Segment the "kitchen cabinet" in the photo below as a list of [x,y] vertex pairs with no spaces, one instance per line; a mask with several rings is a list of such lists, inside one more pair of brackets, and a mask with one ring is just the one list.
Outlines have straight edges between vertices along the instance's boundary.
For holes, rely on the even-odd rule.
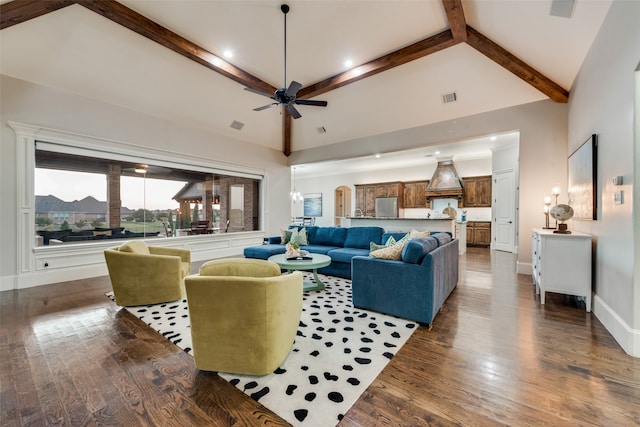
[[533,229],[532,234],[532,268],[533,282],[536,287],[536,292],[540,294],[541,304],[545,305],[545,292],[553,292],[584,297],[587,312],[591,311],[592,291],[592,237],[587,234],[576,232],[569,234],[559,234],[547,229]]
[[466,241],[467,246],[483,246],[488,247],[491,243],[491,221],[468,221],[466,228]]
[[464,188],[463,205],[465,207],[491,207],[492,203],[492,176],[484,176],[468,177],[462,178],[463,188]]
[[426,189],[428,185],[429,181],[413,181],[411,182],[404,182],[403,189],[403,202],[405,208],[426,208]]
[[363,216],[375,216],[375,199],[385,197],[398,197],[398,208],[403,208],[403,182],[389,182],[387,183],[376,183],[360,185],[355,185],[356,193],[356,211],[361,210]]

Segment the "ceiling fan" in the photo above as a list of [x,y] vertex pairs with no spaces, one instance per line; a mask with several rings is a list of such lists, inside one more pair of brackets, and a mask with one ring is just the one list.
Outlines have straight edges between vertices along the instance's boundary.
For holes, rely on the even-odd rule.
[[255,111],[259,111],[280,105],[284,105],[287,110],[294,119],[298,119],[302,116],[294,106],[294,104],[301,105],[306,105],[326,107],[328,101],[296,99],[296,96],[302,85],[295,81],[291,81],[289,87],[286,87],[287,82],[286,69],[287,48],[286,15],[290,9],[287,4],[282,4],[280,8],[284,15],[284,87],[277,89],[273,95],[247,87],[243,89],[264,96],[268,97],[276,101],[266,105],[252,109]]

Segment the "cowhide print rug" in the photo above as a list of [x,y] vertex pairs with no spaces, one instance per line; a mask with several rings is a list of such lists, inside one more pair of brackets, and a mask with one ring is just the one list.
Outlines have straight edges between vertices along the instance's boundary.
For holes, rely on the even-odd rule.
[[[351,301],[351,281],[337,277],[318,275],[327,287],[323,291],[304,291],[303,310],[297,336],[291,352],[274,374],[255,376],[219,373],[221,377],[295,426],[335,426],[347,411],[357,400],[411,335],[418,325],[414,322],[370,311],[354,308]],[[124,307],[129,311],[185,351],[191,353],[191,340],[187,301],[183,301],[136,307]],[[304,271],[305,281],[313,281],[313,275]]]

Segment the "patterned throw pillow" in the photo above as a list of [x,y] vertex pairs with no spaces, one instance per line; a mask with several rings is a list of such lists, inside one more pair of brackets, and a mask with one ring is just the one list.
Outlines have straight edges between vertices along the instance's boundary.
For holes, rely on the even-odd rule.
[[[388,244],[378,244],[374,242],[370,242],[370,251],[374,251],[379,249],[383,249],[389,246]],[[395,244],[395,239],[394,242]]]
[[281,229],[281,244],[284,244],[289,243],[290,239],[291,239],[292,233],[293,230],[287,230]]
[[299,246],[309,245],[308,241],[307,232],[305,228],[304,228],[300,230],[293,230],[292,235],[291,233],[290,243],[292,244],[296,244]]
[[370,252],[370,256],[374,258],[392,260],[401,260],[402,251],[406,243],[407,242],[398,242],[395,244],[382,249],[380,249]]
[[[370,252],[370,256],[374,258],[393,260],[401,260],[402,256],[402,251],[405,245],[408,241],[412,239],[409,232],[403,238],[395,242],[384,248],[376,250]],[[392,235],[387,242],[395,241]]]
[[427,230],[421,232],[415,229],[412,229],[410,233],[411,238],[421,238],[428,237],[430,236],[430,232]]

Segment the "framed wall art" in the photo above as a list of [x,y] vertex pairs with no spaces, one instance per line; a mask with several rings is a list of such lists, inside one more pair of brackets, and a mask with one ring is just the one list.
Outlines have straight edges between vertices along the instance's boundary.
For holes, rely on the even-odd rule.
[[322,217],[322,193],[313,193],[311,194],[304,194],[304,204],[303,202],[304,210],[304,217]]
[[574,212],[573,219],[590,220],[597,220],[597,135],[594,134],[587,140],[568,157],[568,194],[569,200],[568,204],[573,208]]

